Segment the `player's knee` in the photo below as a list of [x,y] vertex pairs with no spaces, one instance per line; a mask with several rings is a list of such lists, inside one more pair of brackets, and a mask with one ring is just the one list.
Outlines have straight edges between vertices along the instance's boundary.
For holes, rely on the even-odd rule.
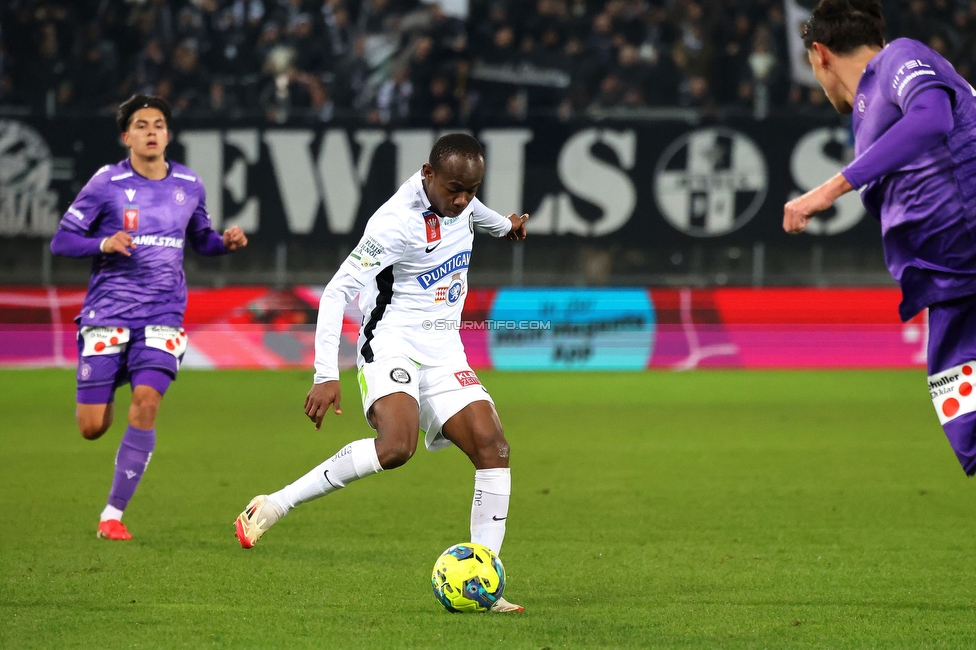
[[388,447],[383,454],[378,453],[378,458],[381,466],[386,470],[393,469],[402,466],[411,459],[415,452],[416,446],[407,444],[401,444]]
[[388,437],[377,441],[376,446],[377,457],[384,470],[394,469],[403,465],[411,459],[416,450],[416,441],[415,436],[401,435],[402,436]]
[[78,424],[81,435],[88,440],[95,440],[102,436],[110,427],[112,421],[79,420]]
[[507,465],[510,454],[510,446],[501,427],[493,423],[487,427],[476,432],[478,462],[480,466],[495,467],[503,467]]
[[132,405],[133,415],[143,421],[150,420],[154,421],[158,412],[159,402],[143,402],[145,403],[134,404]]
[[154,424],[160,403],[160,399],[158,393],[154,393],[135,391],[133,395],[130,407],[130,420],[133,424],[142,425],[140,428],[151,428]]

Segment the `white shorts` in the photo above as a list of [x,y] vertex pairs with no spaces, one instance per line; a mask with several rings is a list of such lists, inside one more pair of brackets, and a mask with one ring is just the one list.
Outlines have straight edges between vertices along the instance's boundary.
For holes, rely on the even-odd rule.
[[420,365],[404,355],[374,360],[359,367],[358,376],[364,412],[369,422],[368,412],[375,401],[390,394],[401,392],[409,394],[418,402],[420,411],[420,430],[425,433],[425,444],[428,450],[434,451],[453,444],[442,435],[443,424],[471,403],[484,400],[494,404],[489,394],[481,384],[473,370],[466,364],[435,366]]

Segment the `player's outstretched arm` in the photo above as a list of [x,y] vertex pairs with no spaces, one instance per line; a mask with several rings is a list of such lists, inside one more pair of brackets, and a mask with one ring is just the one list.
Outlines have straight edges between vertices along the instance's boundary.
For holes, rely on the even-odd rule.
[[514,214],[505,217],[484,205],[476,196],[471,203],[473,225],[477,231],[489,234],[497,238],[504,237],[511,241],[525,239],[526,235],[525,223],[529,217],[528,213],[518,216]]
[[[802,232],[807,226],[812,215],[826,209],[841,195],[856,187],[861,187],[901,168],[941,143],[953,128],[954,120],[951,99],[944,87],[927,87],[903,99],[901,95],[888,98],[904,111],[903,116],[841,172],[822,185],[786,204],[784,211],[784,229],[791,233]],[[904,105],[897,103],[904,100]]]
[[345,308],[362,290],[366,285],[375,281],[378,274],[387,269],[392,271],[392,267],[403,255],[406,239],[402,216],[390,211],[379,211],[371,218],[359,243],[346,259],[325,288],[320,299],[315,338],[315,349],[313,386],[306,397],[305,413],[315,424],[316,429],[320,428],[324,415],[331,404],[336,414],[341,414],[340,403],[338,351]]
[[320,429],[322,420],[330,405],[337,415],[341,414],[340,404],[341,394],[339,384],[338,351],[344,312],[347,304],[361,291],[363,284],[344,268],[340,269],[325,288],[320,300],[315,339],[315,374],[312,387],[306,396],[304,408],[305,413],[314,424],[316,430]]
[[131,256],[130,249],[134,250],[136,246],[131,235],[124,231],[119,231],[110,237],[100,238],[91,238],[63,228],[58,230],[51,242],[52,253],[59,255],[78,258],[88,257],[102,253],[108,254],[117,253],[127,256]]
[[53,254],[77,258],[89,257],[105,253],[121,253],[129,257],[132,237],[123,231],[109,237],[92,237],[93,233],[97,231],[100,220],[110,211],[106,206],[105,197],[109,194],[105,191],[106,173],[111,167],[107,165],[99,170],[80,191],[64,214],[50,245]]
[[783,226],[785,231],[792,234],[803,232],[814,215],[829,208],[838,197],[853,189],[851,185],[843,175],[838,173],[828,181],[785,204]]
[[316,431],[320,429],[324,416],[331,405],[336,415],[341,415],[341,392],[339,380],[331,380],[321,383],[314,384],[306,396],[305,405],[305,413],[314,424]]
[[212,228],[210,217],[205,205],[206,193],[201,185],[200,194],[200,199],[187,225],[187,238],[191,246],[196,253],[207,256],[218,256],[233,252],[246,246],[248,242],[247,237],[239,226],[230,227],[221,235]]

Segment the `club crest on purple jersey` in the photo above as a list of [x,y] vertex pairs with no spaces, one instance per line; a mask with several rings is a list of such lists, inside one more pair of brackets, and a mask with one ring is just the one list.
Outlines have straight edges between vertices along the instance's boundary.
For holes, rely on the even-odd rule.
[[134,231],[138,230],[139,224],[139,209],[137,205],[125,205],[123,211],[123,229],[126,231]]
[[863,116],[866,111],[866,96],[863,92],[856,97],[855,108],[859,116]]
[[178,187],[174,190],[173,197],[174,202],[178,205],[183,205],[187,199],[187,195],[185,191],[182,187]]

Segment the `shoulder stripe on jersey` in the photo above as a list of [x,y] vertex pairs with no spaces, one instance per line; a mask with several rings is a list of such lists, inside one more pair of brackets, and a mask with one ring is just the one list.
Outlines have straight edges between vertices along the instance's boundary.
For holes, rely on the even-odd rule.
[[365,340],[360,352],[367,363],[374,361],[374,356],[371,346],[375,328],[383,316],[387,307],[392,302],[394,277],[392,265],[382,270],[376,277],[376,283],[378,291],[375,307],[370,313],[370,319],[364,327],[363,332]]
[[111,182],[112,181],[116,181],[123,180],[125,179],[133,176],[133,172],[128,172],[122,174],[110,177]]
[[171,175],[176,178],[177,178],[193,182],[197,181],[196,177],[190,175],[184,174],[177,172],[173,172]]
[[97,176],[108,171],[110,171],[109,170],[111,166],[109,165],[104,165],[104,166],[98,169],[93,176]]
[[77,209],[72,206],[68,206],[67,212],[71,214],[81,220],[84,220],[85,218],[84,214]]

